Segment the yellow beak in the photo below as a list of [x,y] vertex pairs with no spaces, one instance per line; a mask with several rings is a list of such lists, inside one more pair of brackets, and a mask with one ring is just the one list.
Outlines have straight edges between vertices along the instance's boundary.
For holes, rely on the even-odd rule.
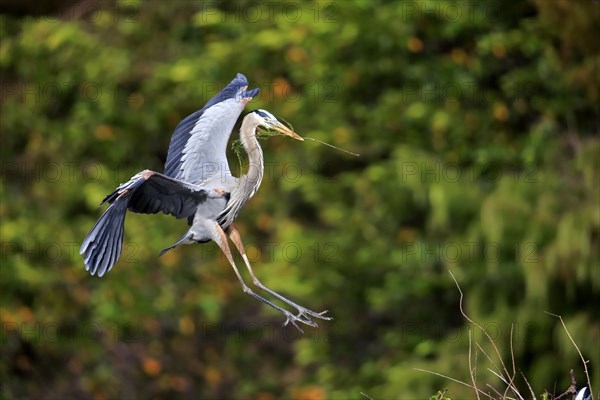
[[300,136],[281,123],[277,122],[278,123],[274,123],[269,127],[279,132],[296,140],[303,141],[305,140]]

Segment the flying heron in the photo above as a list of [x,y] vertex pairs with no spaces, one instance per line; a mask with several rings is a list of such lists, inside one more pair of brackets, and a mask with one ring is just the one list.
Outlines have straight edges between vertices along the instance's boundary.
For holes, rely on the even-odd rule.
[[[290,322],[301,331],[296,321],[314,327],[318,326],[310,317],[330,320],[324,315],[326,311],[318,313],[301,306],[263,285],[253,272],[238,230],[234,223],[241,209],[259,188],[264,172],[263,153],[256,137],[257,127],[273,129],[297,140],[304,140],[276,119],[271,113],[261,109],[252,111],[243,118],[240,130],[240,141],[248,156],[249,166],[247,173],[238,178],[231,175],[226,156],[226,147],[234,125],[248,102],[261,91],[257,88],[248,91],[248,81],[244,75],[239,74],[219,93],[209,100],[204,107],[182,120],[176,128],[170,142],[164,173],[148,170],[141,171],[102,200],[110,205],[93,227],[81,245],[80,254],[84,255],[86,270],[101,277],[118,261],[121,253],[126,210],[147,214],[166,213],[178,218],[187,218],[189,229],[177,242],[162,251],[160,255],[181,244],[204,243],[212,240],[220,247],[234,271],[245,293],[265,303],[284,314],[286,318],[284,325]],[[298,311],[294,314],[259,295],[246,285],[234,261],[228,242],[228,236],[240,253],[254,284],[259,288],[291,306]]]

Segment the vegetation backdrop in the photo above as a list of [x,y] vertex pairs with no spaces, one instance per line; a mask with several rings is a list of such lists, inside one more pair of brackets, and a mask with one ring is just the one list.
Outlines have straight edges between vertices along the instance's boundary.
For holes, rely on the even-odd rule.
[[[594,389],[600,391],[600,272],[599,40],[600,8],[598,1],[346,1],[342,2],[268,1],[83,1],[3,2],[0,18],[1,123],[1,182],[0,357],[1,397],[6,398],[240,398],[349,399],[427,398],[446,387],[451,398],[474,398],[473,389],[418,369],[426,369],[472,384],[470,368],[476,367],[477,386],[497,397],[487,383],[503,393],[503,383],[486,369],[500,364],[483,332],[469,324],[459,311],[459,292],[448,271],[455,275],[464,293],[464,311],[490,333],[511,371],[511,341],[518,388],[530,398],[523,372],[536,394],[561,393],[570,385],[570,368],[580,385],[586,382],[582,361],[558,319],[544,312],[560,314],[587,361]],[[267,172],[261,188],[237,220],[256,271],[267,285],[316,310],[328,309],[335,319],[301,335],[292,327],[281,327],[282,316],[244,295],[235,277],[214,243],[181,247],[159,258],[158,251],[175,241],[186,228],[185,222],[163,215],[128,215],[122,259],[105,278],[89,277],[77,249],[102,210],[97,205],[105,195],[141,169],[162,170],[171,134],[179,120],[199,108],[240,71],[263,91],[250,107],[265,108],[292,124],[299,133],[361,154],[357,158],[310,141],[302,143],[278,137],[263,142]],[[230,165],[240,170],[233,152]]]

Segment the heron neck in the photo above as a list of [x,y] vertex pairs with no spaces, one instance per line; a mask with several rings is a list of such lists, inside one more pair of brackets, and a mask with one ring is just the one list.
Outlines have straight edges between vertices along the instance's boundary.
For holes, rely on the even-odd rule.
[[243,193],[248,195],[247,199],[253,196],[256,192],[261,183],[264,172],[263,152],[256,137],[256,126],[247,126],[248,124],[243,123],[240,132],[240,140],[248,156],[249,166],[247,173],[241,177],[242,182]]

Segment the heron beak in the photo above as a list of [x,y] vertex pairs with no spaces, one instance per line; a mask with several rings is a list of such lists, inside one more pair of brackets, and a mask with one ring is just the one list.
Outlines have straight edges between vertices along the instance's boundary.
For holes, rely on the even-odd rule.
[[279,132],[296,140],[303,141],[305,140],[300,136],[278,121],[271,124],[270,124],[269,128],[273,129]]

